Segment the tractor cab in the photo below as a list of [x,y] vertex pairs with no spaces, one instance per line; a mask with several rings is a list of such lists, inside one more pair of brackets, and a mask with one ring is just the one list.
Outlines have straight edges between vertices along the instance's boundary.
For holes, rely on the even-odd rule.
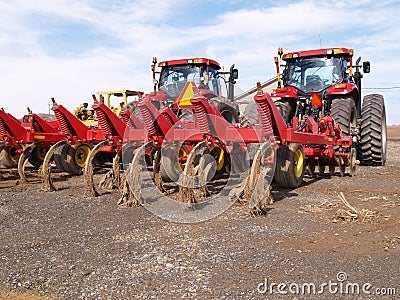
[[[154,88],[154,94],[158,100],[164,101],[166,105],[175,109],[182,108],[187,108],[191,107],[190,99],[193,97],[193,90],[184,90],[187,83],[192,82],[198,87],[200,95],[209,99],[223,97],[227,94],[229,99],[233,102],[233,85],[238,77],[238,71],[232,66],[229,72],[222,72],[219,63],[213,60],[205,58],[195,58],[172,60],[157,63],[162,70],[158,72],[154,71],[157,60],[154,56],[152,65]],[[224,75],[229,73],[229,79],[225,80]],[[156,73],[159,73],[159,80],[156,80]]]
[[290,61],[286,66],[283,80],[285,86],[294,86],[301,94],[308,95],[315,93],[322,93],[332,85],[338,83],[349,82],[349,77],[347,72],[347,61],[344,59],[335,57],[330,59],[321,57],[315,58],[306,58],[299,60]]
[[313,93],[319,93],[321,97],[323,97],[323,93],[334,84],[350,82],[349,66],[350,58],[350,50],[342,48],[340,49],[328,49],[294,52],[283,55],[283,59],[286,63],[283,73],[283,82],[284,86],[289,86],[294,87],[302,96],[309,96]]

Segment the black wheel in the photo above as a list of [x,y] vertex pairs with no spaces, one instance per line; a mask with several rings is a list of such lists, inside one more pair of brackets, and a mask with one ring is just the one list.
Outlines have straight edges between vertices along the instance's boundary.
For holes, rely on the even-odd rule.
[[13,147],[7,146],[3,148],[0,153],[0,165],[4,168],[13,168],[17,167],[18,162],[20,155],[17,151],[21,149],[24,149],[24,146],[20,145],[18,145]]
[[179,179],[180,173],[182,173],[184,169],[184,163],[180,161],[180,158],[187,157],[189,153],[188,148],[183,144],[179,149],[172,147],[165,147],[161,152],[162,154],[160,168],[160,172],[163,182],[171,182],[171,181],[175,182]]
[[284,120],[287,124],[291,124],[294,116],[295,110],[294,112],[293,104],[294,100],[288,99],[281,99],[274,102]]
[[316,167],[317,162],[315,158],[307,158],[306,163],[306,173],[311,176],[313,176],[315,175]]
[[339,125],[342,131],[342,136],[351,136],[352,133],[357,126],[357,115],[355,103],[352,97],[345,97],[343,98],[337,98],[332,100],[331,107],[331,115],[333,118]]
[[217,108],[217,109],[226,120],[230,123],[238,123],[239,121],[239,114],[238,110],[234,107],[232,102],[228,99],[220,97],[214,97],[209,100],[209,103]]
[[318,164],[318,175],[323,176],[325,175],[326,167],[326,165],[324,163],[320,162]]
[[243,116],[241,118],[241,122],[240,122],[242,127],[259,124],[259,113],[257,107],[258,107],[256,102],[254,101],[250,101],[247,105],[243,112]]
[[280,146],[277,151],[277,163],[275,173],[275,180],[278,185],[283,188],[296,188],[301,185],[304,176],[305,168],[305,159],[304,150],[301,144],[296,143],[292,143],[287,146]]
[[28,161],[29,163],[38,168],[43,162],[47,152],[49,150],[49,146],[46,146],[42,144],[38,144],[31,152]]
[[65,144],[56,148],[53,157],[53,159],[57,167],[62,171],[69,172],[67,171],[68,167],[66,162],[68,150],[72,147],[68,144]]
[[386,141],[387,137],[386,126],[386,116],[384,98],[378,94],[373,94],[369,95],[366,95],[363,100],[362,112],[361,131],[359,146],[359,159],[362,165],[384,165],[386,161]]
[[87,144],[78,144],[80,145],[75,145],[69,148],[67,153],[66,164],[66,171],[72,175],[80,175],[90,154],[92,148],[91,145]]
[[17,166],[17,163],[13,158],[11,153],[12,151],[11,147],[5,147],[0,153],[0,163],[3,168],[13,168]]

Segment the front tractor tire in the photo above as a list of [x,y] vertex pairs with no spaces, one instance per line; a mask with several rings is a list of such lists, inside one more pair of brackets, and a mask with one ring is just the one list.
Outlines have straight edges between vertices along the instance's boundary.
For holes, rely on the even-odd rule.
[[342,98],[337,98],[332,100],[330,113],[332,117],[339,125],[342,131],[342,136],[351,136],[353,131],[357,128],[357,114],[355,102],[352,97],[344,97]]
[[384,100],[383,96],[378,94],[373,94],[364,96],[362,110],[361,131],[358,152],[359,159],[362,165],[383,166],[386,162],[386,138],[387,140],[386,116]]
[[213,107],[214,105],[228,123],[239,123],[239,114],[238,109],[234,107],[232,102],[229,99],[220,97],[214,97],[209,100],[209,102]]
[[304,150],[302,145],[297,143],[292,143],[287,146],[280,146],[277,151],[277,161],[275,173],[275,180],[278,185],[282,188],[293,189],[299,187],[302,183],[305,171],[305,159]]
[[293,107],[293,103],[296,103],[294,99],[281,99],[274,102],[286,124],[291,125],[293,117],[294,117],[295,110]]

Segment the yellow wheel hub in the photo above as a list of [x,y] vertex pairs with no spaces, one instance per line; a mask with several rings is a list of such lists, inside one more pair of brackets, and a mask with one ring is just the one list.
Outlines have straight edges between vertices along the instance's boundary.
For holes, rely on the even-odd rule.
[[297,149],[294,156],[294,172],[296,177],[301,177],[303,170],[303,165],[304,159],[302,151],[299,149]]
[[216,161],[217,165],[217,171],[219,171],[223,168],[224,164],[224,151],[222,148],[216,147],[214,148],[213,148],[210,154],[213,156]]
[[186,149],[181,147],[180,149],[179,147],[178,156],[178,160],[179,168],[183,171],[185,167],[185,163],[180,160],[180,158],[187,156],[188,154],[186,150]]
[[89,157],[91,150],[91,149],[88,145],[84,144],[83,145],[79,145],[76,149],[75,156],[75,161],[78,166],[83,168],[84,167],[88,157]]

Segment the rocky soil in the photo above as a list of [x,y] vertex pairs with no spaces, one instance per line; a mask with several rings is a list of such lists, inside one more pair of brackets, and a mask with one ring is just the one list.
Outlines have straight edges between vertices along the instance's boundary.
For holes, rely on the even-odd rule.
[[[83,183],[78,179],[69,179],[67,188],[54,192],[43,192],[39,183],[19,185],[15,172],[1,170],[0,195],[0,299],[264,299],[338,299],[341,294],[350,299],[400,299],[400,127],[391,127],[389,133],[387,166],[381,167],[358,167],[356,176],[307,177],[304,184],[296,190],[279,190],[273,187],[272,194],[275,202],[264,216],[251,217],[245,207],[236,205],[217,217],[205,222],[193,224],[173,223],[154,216],[143,207],[124,208],[116,206],[117,192],[93,199],[83,198]],[[359,214],[345,216],[349,210],[339,197],[340,191]],[[360,287],[359,295],[344,295],[350,283]],[[316,285],[315,294],[306,290],[301,294],[304,283]],[[278,294],[278,283],[283,292],[288,294]]]

